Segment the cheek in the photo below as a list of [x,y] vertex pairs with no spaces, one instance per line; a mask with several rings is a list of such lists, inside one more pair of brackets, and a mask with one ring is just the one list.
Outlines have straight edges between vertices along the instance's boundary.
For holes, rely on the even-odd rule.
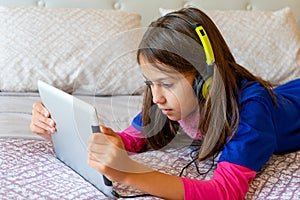
[[189,92],[191,93],[186,94],[187,99],[186,97],[182,103],[181,102],[182,108],[182,115],[185,116],[194,111],[198,104],[197,98],[195,96],[193,92]]
[[177,109],[180,109],[183,115],[188,113],[192,111],[195,107],[197,104],[197,99],[194,94],[192,87],[189,85],[184,87],[179,88],[175,91],[176,90],[172,91],[172,100],[173,104],[176,104]]
[[195,97],[194,92],[192,86],[193,85],[188,82],[189,81],[184,81],[183,83],[179,85],[178,89],[178,93],[181,98],[179,98],[185,102],[191,100],[195,100]]

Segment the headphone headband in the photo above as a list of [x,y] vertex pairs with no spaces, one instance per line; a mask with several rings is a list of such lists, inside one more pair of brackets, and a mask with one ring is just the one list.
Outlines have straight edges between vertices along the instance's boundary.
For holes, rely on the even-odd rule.
[[205,30],[204,30],[203,26],[198,23],[193,22],[184,15],[174,14],[176,13],[171,13],[164,16],[171,17],[175,17],[181,19],[187,23],[191,27],[195,30],[203,46],[206,57],[206,62],[209,66],[210,65],[215,61],[214,55],[210,41],[207,35]]

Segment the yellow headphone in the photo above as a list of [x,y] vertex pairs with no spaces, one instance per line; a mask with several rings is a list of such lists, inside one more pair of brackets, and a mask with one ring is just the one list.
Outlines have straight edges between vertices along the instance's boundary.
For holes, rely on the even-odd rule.
[[210,41],[203,27],[199,25],[199,26],[196,27],[195,30],[200,39],[203,46],[206,57],[206,62],[209,66],[210,65],[215,61],[214,55]]
[[[192,20],[188,19],[188,17],[182,14],[171,13],[164,16],[169,17],[175,17],[181,19],[191,26],[196,32],[202,44],[205,54],[206,58],[206,62],[208,66],[213,64],[215,61],[215,59],[212,47],[209,39],[203,27],[203,26],[198,23],[192,22]],[[207,99],[209,92],[209,88],[212,82],[212,75],[214,74],[210,74],[205,79],[200,76],[195,79],[193,86],[194,92],[197,97]],[[209,70],[212,71],[214,70]]]

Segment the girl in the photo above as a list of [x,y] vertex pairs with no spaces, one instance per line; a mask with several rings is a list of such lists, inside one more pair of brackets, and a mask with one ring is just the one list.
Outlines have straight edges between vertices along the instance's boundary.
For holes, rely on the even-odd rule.
[[[143,110],[133,121],[132,125],[119,134],[108,128],[100,125],[101,134],[93,134],[89,141],[89,165],[105,175],[110,179],[136,188],[159,197],[171,199],[244,199],[248,189],[248,184],[273,153],[286,153],[300,149],[300,80],[295,80],[278,87],[274,88],[271,83],[252,74],[236,62],[220,32],[210,18],[198,9],[192,8],[185,8],[162,17],[151,23],[143,37],[137,54],[137,58],[145,78],[146,87],[144,94]],[[130,159],[126,151],[137,152],[146,150],[147,145],[155,149],[159,149],[170,143],[177,133],[180,126],[193,140],[202,140],[202,144],[198,154],[198,160],[204,160],[221,153],[213,178],[205,181],[173,176],[150,169],[145,166]],[[55,123],[50,117],[50,113],[39,103],[34,103],[31,130],[49,139],[50,133],[55,131]]]

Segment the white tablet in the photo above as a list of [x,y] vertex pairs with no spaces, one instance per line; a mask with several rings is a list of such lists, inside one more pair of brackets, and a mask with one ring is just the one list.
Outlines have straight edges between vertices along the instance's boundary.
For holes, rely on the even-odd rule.
[[95,132],[100,132],[98,124],[99,124],[95,108],[91,105],[75,97],[41,81],[38,81],[38,89],[43,105],[47,108],[56,124],[57,133],[52,134],[52,140],[56,156],[60,160],[75,171],[98,189],[108,197],[115,197],[116,193],[112,187],[112,183],[108,179],[93,168],[88,165],[88,152],[87,154],[88,140],[89,136]]

